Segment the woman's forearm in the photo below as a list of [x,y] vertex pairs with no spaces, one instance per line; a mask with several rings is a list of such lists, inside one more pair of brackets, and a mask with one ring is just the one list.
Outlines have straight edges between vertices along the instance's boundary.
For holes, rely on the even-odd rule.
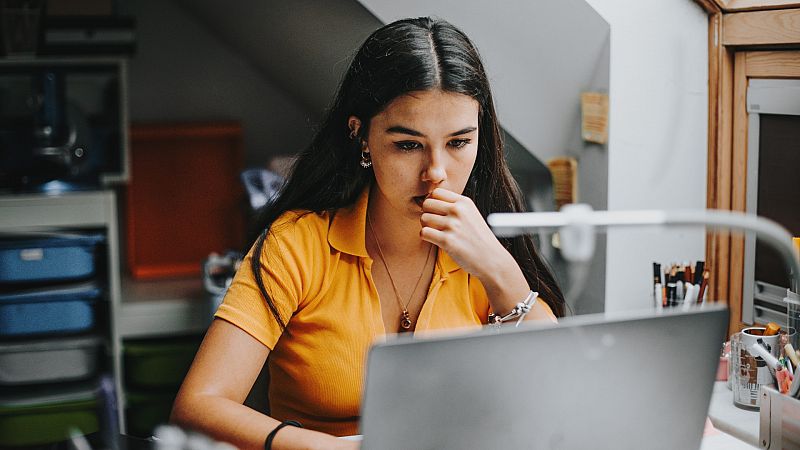
[[[531,289],[521,269],[511,255],[507,254],[505,258],[489,268],[479,278],[486,291],[493,311],[497,314],[502,316],[511,311],[517,304],[525,299]],[[526,316],[524,320],[546,320],[556,322],[555,318],[548,308],[537,307],[537,303],[543,303],[540,298]]]
[[[184,428],[200,431],[216,440],[230,443],[241,449],[263,449],[266,435],[281,423],[274,419],[237,402],[222,397],[200,394],[178,396],[171,415],[171,422]],[[320,432],[288,426],[281,429],[274,439],[272,449],[279,450],[333,448],[344,442],[334,437]]]

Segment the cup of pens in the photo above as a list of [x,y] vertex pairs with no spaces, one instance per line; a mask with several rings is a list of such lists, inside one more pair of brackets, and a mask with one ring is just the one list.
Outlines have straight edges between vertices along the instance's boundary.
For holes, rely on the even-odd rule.
[[701,304],[707,301],[710,272],[705,267],[705,261],[697,261],[694,265],[690,263],[665,265],[663,272],[661,263],[653,262],[653,299],[656,309],[671,307],[680,307],[688,309],[695,305]]
[[762,386],[778,389],[782,392],[788,392],[794,377],[794,371],[797,367],[798,356],[790,343],[796,331],[792,328],[782,330],[777,324],[771,323],[766,327],[749,327],[731,336],[730,371],[732,375],[731,385],[734,405],[744,409],[755,410],[760,409],[760,390]]

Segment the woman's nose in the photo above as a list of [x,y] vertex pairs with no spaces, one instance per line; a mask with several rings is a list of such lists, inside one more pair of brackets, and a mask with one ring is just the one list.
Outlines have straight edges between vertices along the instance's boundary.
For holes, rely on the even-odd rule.
[[447,177],[444,161],[444,159],[440,153],[434,150],[427,159],[422,174],[422,181],[433,184],[439,184],[445,181]]

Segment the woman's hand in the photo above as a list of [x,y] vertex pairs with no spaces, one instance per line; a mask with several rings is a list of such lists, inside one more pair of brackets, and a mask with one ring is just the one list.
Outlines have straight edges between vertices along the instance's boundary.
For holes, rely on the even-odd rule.
[[463,269],[482,280],[499,271],[512,266],[519,268],[516,261],[496,238],[471,199],[445,189],[436,188],[422,204],[423,212],[420,219],[422,227],[421,234],[422,239],[431,243],[446,251]]
[[[478,278],[486,291],[493,311],[504,315],[528,295],[530,289],[522,271],[514,258],[502,245],[495,236],[471,199],[441,188],[436,188],[422,204],[423,212],[420,219],[422,227],[420,234],[423,240],[430,242],[442,249],[462,268]],[[545,319],[555,322],[555,318],[549,308],[534,308],[526,318],[535,319]]]

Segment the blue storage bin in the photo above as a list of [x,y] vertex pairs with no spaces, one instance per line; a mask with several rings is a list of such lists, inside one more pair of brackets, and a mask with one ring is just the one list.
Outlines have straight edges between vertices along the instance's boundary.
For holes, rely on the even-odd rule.
[[94,303],[100,298],[102,291],[93,284],[87,283],[76,286],[35,290],[5,294],[0,294],[0,336],[20,336],[40,334],[67,333],[79,332],[91,329],[94,325],[95,318]]
[[104,234],[74,234],[39,233],[20,235],[0,235],[0,283],[56,282],[82,279],[92,276],[95,272],[95,257],[97,245],[104,241]]

